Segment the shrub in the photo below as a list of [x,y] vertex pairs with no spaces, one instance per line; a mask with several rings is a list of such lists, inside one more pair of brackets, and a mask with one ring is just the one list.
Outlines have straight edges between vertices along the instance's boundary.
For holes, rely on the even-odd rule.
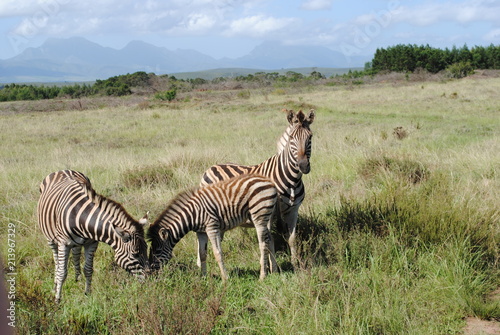
[[465,61],[467,62],[462,61],[462,62],[455,63],[447,67],[446,70],[450,77],[457,79],[463,78],[474,73],[474,69],[469,61]]
[[246,90],[238,92],[237,96],[240,98],[245,99],[249,99],[251,95],[250,91],[249,90]]
[[170,90],[156,93],[155,95],[155,99],[161,100],[164,101],[169,101],[169,102],[175,99],[176,97],[177,92],[175,88]]
[[406,159],[401,160],[382,156],[384,157],[370,158],[361,166],[360,174],[366,178],[372,178],[381,173],[392,173],[404,180],[413,184],[419,183],[429,176],[429,171],[422,163]]
[[174,175],[173,171],[169,168],[165,166],[161,165],[155,166],[146,166],[128,170],[122,175],[123,183],[126,187],[135,188],[148,187],[160,185],[167,185],[172,182],[172,179]]
[[397,139],[401,140],[407,137],[408,135],[408,133],[403,127],[399,126],[395,128],[394,127],[393,134]]

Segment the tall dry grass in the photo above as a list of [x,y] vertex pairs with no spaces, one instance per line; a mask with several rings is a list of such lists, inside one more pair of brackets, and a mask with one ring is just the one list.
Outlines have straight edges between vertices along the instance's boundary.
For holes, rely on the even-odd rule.
[[[350,334],[431,334],[459,333],[467,314],[499,319],[499,304],[484,297],[499,284],[500,124],[499,78],[478,78],[441,82],[389,82],[370,85],[281,88],[280,95],[257,87],[242,95],[235,91],[185,92],[173,103],[120,103],[83,110],[73,109],[40,112],[18,105],[0,104],[0,161],[1,253],[6,250],[7,223],[16,225],[17,294],[18,332],[23,334],[56,333],[160,334],[165,333],[220,334],[233,333],[254,334],[327,333]],[[231,280],[226,284],[221,283],[215,261],[209,256],[209,277],[201,278],[195,263],[195,236],[189,235],[176,246],[174,259],[157,275],[140,284],[113,264],[112,249],[101,244],[96,257],[92,296],[84,297],[82,283],[74,283],[71,271],[63,289],[63,303],[57,306],[52,303],[53,266],[51,253],[37,226],[35,213],[39,183],[50,172],[71,167],[88,175],[97,191],[122,203],[133,216],[139,219],[148,209],[152,218],[160,214],[170,198],[180,191],[197,185],[205,168],[220,162],[256,164],[276,153],[276,141],[287,126],[281,108],[316,109],[311,173],[303,177],[307,194],[299,216],[301,267],[292,272],[286,249],[277,253],[281,272],[258,282],[258,249],[254,230],[240,229],[227,233],[223,245]]]

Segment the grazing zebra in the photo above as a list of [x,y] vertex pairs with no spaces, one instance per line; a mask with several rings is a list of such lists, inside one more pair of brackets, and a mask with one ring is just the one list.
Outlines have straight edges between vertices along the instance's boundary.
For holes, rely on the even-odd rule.
[[89,179],[79,171],[64,170],[52,173],[45,178],[39,187],[41,193],[37,209],[38,223],[52,250],[55,264],[55,301],[60,302],[62,286],[67,276],[67,266],[70,250],[73,249],[73,259],[75,267],[75,274],[77,281],[80,274],[80,261],[81,247],[85,248],[85,257],[84,274],[86,278],[86,294],[90,294],[93,269],[93,258],[99,242],[104,242],[110,245],[115,251],[115,260],[123,268],[142,279],[149,268],[147,257],[147,246],[144,236],[144,226],[147,221],[146,217],[137,222],[129,215],[121,205],[111,200],[99,195],[93,190]]
[[245,175],[182,193],[169,203],[166,209],[150,227],[148,231],[148,236],[152,243],[149,258],[152,269],[157,270],[161,264],[168,262],[171,258],[173,249],[180,239],[191,230],[205,237],[198,251],[199,257],[198,264],[201,268],[202,275],[206,275],[207,241],[210,239],[215,257],[219,265],[222,279],[227,280],[228,276],[224,266],[221,245],[222,238],[221,234],[251,219],[256,228],[260,251],[260,280],[267,276],[268,258],[274,259],[274,254],[269,255],[271,235],[268,226],[273,214],[277,200],[277,191],[273,182],[266,177],[255,175]]
[[[309,126],[314,121],[315,113],[312,109],[307,116],[301,111],[296,114],[292,111],[286,110],[289,126],[278,141],[278,153],[260,164],[249,166],[233,164],[221,164],[212,166],[204,173],[200,185],[206,185],[231,178],[238,175],[255,173],[263,175],[274,181],[278,190],[279,196],[277,216],[278,221],[284,222],[286,231],[279,233],[284,233],[290,247],[292,263],[296,268],[298,261],[296,246],[296,227],[299,208],[305,196],[304,187],[301,176],[310,172],[310,162],[312,133]],[[274,252],[274,244],[271,240],[271,247]]]

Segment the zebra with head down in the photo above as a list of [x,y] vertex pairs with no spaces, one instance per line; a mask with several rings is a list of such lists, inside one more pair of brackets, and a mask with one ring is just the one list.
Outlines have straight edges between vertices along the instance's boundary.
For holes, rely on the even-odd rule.
[[80,172],[69,170],[64,170],[52,173],[45,178],[39,188],[41,193],[37,209],[38,223],[52,250],[55,264],[55,296],[56,302],[60,302],[62,286],[67,276],[67,266],[70,250],[73,251],[76,279],[80,273],[80,261],[81,247],[85,249],[85,257],[84,274],[86,278],[86,294],[90,294],[93,269],[93,258],[99,242],[107,243],[114,249],[116,262],[123,268],[142,279],[149,269],[147,257],[147,246],[144,236],[144,226],[147,221],[146,217],[138,221],[133,219],[120,204],[97,194],[93,189],[89,179]]
[[[171,259],[174,246],[190,231],[194,231],[199,235],[208,237],[203,246],[207,246],[208,238],[212,245],[213,251],[220,268],[222,280],[226,280],[228,275],[224,265],[221,245],[223,233],[240,225],[248,220],[253,222],[257,231],[260,253],[260,278],[263,279],[268,273],[268,258],[274,259],[274,254],[270,246],[271,235],[268,226],[273,214],[277,200],[277,191],[273,182],[265,177],[257,175],[242,175],[233,178],[193,190],[181,193],[169,203],[164,211],[151,226],[148,231],[148,236],[151,241],[150,259],[151,267],[156,270]],[[206,248],[199,251],[199,260],[198,264],[201,268],[202,274],[206,275],[206,262],[207,252]]]

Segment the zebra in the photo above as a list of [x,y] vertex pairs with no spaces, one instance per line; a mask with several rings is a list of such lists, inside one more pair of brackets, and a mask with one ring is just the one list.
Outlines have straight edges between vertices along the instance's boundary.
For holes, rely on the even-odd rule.
[[[299,208],[305,196],[305,191],[301,176],[310,172],[310,163],[312,139],[312,134],[310,127],[315,117],[315,112],[312,108],[307,116],[301,111],[294,113],[294,111],[285,109],[289,125],[277,143],[278,153],[258,165],[218,164],[209,168],[203,175],[200,185],[207,185],[239,175],[256,173],[267,177],[274,181],[278,190],[279,196],[277,215],[278,222],[284,223],[284,234],[290,248],[292,264],[295,268],[298,264],[296,241],[296,229]],[[203,237],[198,239],[198,244],[203,243]],[[274,252],[274,244],[271,240],[271,247]]]
[[266,278],[268,267],[268,258],[275,259],[270,247],[271,234],[268,227],[274,212],[278,194],[274,183],[268,178],[257,175],[243,175],[228,180],[180,193],[171,201],[163,212],[151,226],[148,231],[148,237],[151,241],[149,260],[153,270],[157,270],[171,259],[174,246],[190,231],[195,231],[198,237],[202,236],[203,243],[199,243],[198,256],[198,265],[201,269],[202,276],[206,275],[207,242],[209,238],[212,245],[214,255],[218,263],[223,281],[228,280],[228,275],[224,265],[221,244],[223,232],[234,228],[250,219],[255,224],[260,250],[260,279]]
[[89,179],[80,172],[69,170],[62,170],[50,174],[43,180],[40,186],[40,197],[37,208],[37,212],[39,227],[45,236],[52,251],[55,264],[54,287],[56,304],[60,302],[62,286],[67,276],[67,267],[70,249],[72,250],[76,281],[80,275],[80,254],[83,246],[85,257],[84,274],[86,278],[85,294],[90,294],[93,269],[93,258],[99,242],[104,242],[110,245],[115,251],[115,261],[123,268],[135,275],[140,279],[144,278],[149,269],[147,257],[147,246],[144,236],[144,227],[147,222],[147,215],[139,221],[134,220],[119,203],[97,194],[92,187]]

